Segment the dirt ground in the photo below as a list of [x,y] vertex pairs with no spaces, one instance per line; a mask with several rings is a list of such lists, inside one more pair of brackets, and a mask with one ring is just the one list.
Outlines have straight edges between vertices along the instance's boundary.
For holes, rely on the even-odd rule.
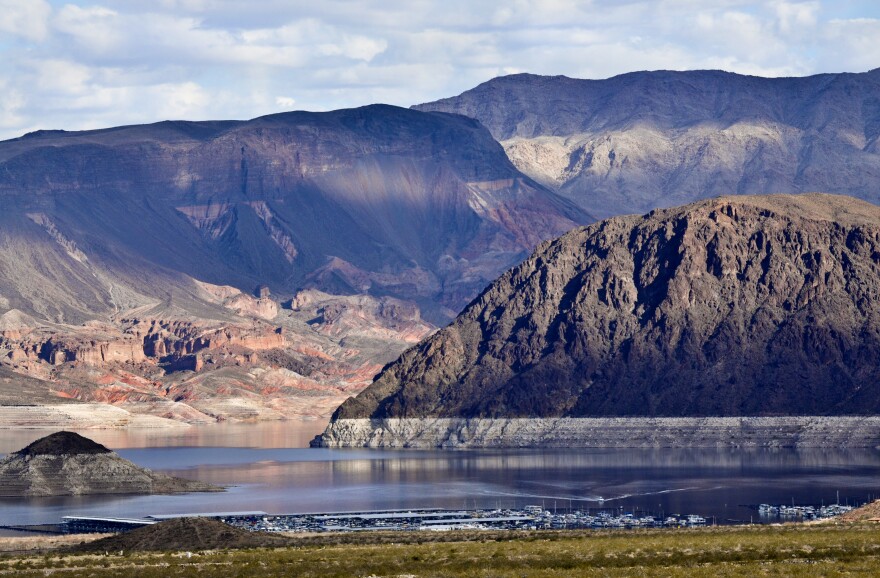
[[833,519],[833,521],[840,522],[880,522],[880,500],[877,500]]
[[51,534],[36,536],[6,537],[0,537],[0,553],[17,553],[42,552],[79,544],[83,542],[89,542],[109,536],[111,534],[89,534],[67,535],[52,535]]

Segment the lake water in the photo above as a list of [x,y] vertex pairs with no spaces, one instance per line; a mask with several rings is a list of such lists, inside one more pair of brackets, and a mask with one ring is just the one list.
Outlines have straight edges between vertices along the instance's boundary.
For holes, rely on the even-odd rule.
[[[476,451],[307,449],[308,441],[324,428],[321,422],[283,422],[266,424],[202,426],[175,430],[93,431],[81,432],[140,465],[171,474],[231,486],[228,492],[166,496],[78,497],[0,500],[0,525],[54,523],[65,515],[138,516],[153,514],[260,510],[272,513],[289,513],[432,507],[521,507],[534,503],[559,510],[574,509],[645,511],[656,513],[699,514],[719,521],[759,521],[757,512],[746,506],[758,504],[815,504],[854,501],[863,502],[880,494],[880,450],[720,450],[708,449],[618,450],[498,450]],[[18,450],[47,432],[29,431],[0,431],[0,453]]]

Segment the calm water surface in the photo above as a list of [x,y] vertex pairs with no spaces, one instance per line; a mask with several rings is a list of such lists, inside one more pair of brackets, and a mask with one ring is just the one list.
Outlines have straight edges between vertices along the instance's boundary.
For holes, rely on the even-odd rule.
[[[491,450],[481,451],[345,450],[307,449],[307,442],[325,426],[319,422],[285,422],[269,424],[204,426],[177,430],[93,431],[81,432],[138,464],[159,471],[232,487],[226,493],[168,496],[75,497],[0,501],[0,524],[56,523],[64,515],[140,516],[154,514],[258,510],[274,513],[289,513],[425,507],[518,507],[536,503],[547,508],[640,511],[714,516],[719,521],[759,519],[749,505],[764,503],[833,504],[839,491],[841,503],[866,500],[880,494],[880,451],[868,450],[582,450]],[[0,431],[0,452],[14,451],[47,433],[33,431]]]

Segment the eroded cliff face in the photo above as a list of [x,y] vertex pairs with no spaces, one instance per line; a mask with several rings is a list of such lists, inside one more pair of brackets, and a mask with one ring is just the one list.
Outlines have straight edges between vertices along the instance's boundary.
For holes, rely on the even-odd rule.
[[377,447],[433,449],[504,448],[773,448],[787,447],[802,448],[876,448],[880,442],[880,416],[851,417],[787,417],[708,417],[480,418],[420,418],[342,419],[333,421],[325,432],[312,441],[312,447]]
[[377,299],[364,296],[336,297],[313,290],[299,292],[290,302],[291,308],[298,311],[314,310],[317,315],[308,322],[314,329],[322,334],[334,337],[357,336],[401,340],[412,344],[416,343],[436,329],[432,325],[422,320],[419,308],[413,303],[387,297]]
[[564,195],[599,218],[678,205],[721,194],[797,193],[818,191],[847,194],[874,202],[880,201],[880,99],[880,69],[861,74],[825,74],[802,78],[758,78],[717,71],[663,71],[630,73],[604,80],[585,80],[522,74],[496,78],[460,95],[415,107],[419,110],[453,112],[480,120],[503,145],[510,159],[520,170]]
[[364,392],[340,406],[333,419],[578,417],[593,416],[788,416],[877,415],[880,404],[880,208],[849,197],[812,194],[798,196],[724,197],[638,216],[612,218],[542,245],[530,258],[495,281],[453,323],[403,354]]
[[0,331],[0,351],[6,350],[6,361],[13,363],[44,362],[52,366],[60,366],[68,362],[99,368],[117,364],[139,364],[148,360],[178,364],[203,352],[229,354],[247,357],[256,352],[287,347],[282,328],[254,320],[250,323],[243,319],[237,323],[192,319],[128,318],[115,323],[90,323],[80,326],[36,323],[21,335]]
[[[0,427],[77,426],[126,427],[136,425],[152,427],[174,426],[174,422],[207,423],[219,420],[262,420],[325,417],[346,397],[363,389],[382,366],[407,347],[435,329],[419,319],[418,307],[410,302],[365,296],[340,297],[313,291],[302,292],[283,309],[264,288],[258,296],[250,296],[234,288],[196,283],[205,298],[200,312],[213,314],[213,318],[197,317],[185,311],[159,307],[130,310],[105,322],[92,321],[79,326],[46,322],[14,310],[0,316],[0,406],[10,406],[0,414]],[[123,410],[118,414],[95,411],[94,403],[112,404]],[[92,409],[55,407],[66,399]],[[43,412],[36,416],[25,405],[42,404]]]

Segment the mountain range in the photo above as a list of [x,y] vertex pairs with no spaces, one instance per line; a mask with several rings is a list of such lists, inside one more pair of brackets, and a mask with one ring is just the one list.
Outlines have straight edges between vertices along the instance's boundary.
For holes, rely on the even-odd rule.
[[880,68],[869,72],[825,74],[799,78],[764,78],[719,71],[670,71],[634,72],[599,81],[520,74],[495,78],[460,95],[415,107],[420,110],[452,112],[478,119],[504,147],[511,161],[524,172],[600,218],[675,206],[717,195],[818,192],[846,194],[874,202],[880,201]]
[[304,287],[345,294],[389,295],[418,302],[427,316],[438,322],[453,316],[479,289],[541,242],[591,218],[523,175],[507,159],[503,150],[478,122],[463,117],[377,105],[327,113],[287,113],[241,122],[171,122],[84,132],[42,131],[0,144],[0,196],[3,200],[0,293],[6,306],[53,320],[81,322],[97,315],[172,300],[187,307],[200,300],[190,279],[249,290],[261,284],[288,297]]
[[[113,404],[137,416],[113,415],[114,423],[129,423],[142,413],[155,423],[326,416],[346,398],[361,391],[385,365],[423,338],[440,344],[431,333],[448,322],[501,273],[521,263],[537,245],[603,217],[651,211],[720,195],[827,192],[880,201],[880,72],[769,79],[712,71],[631,73],[602,81],[520,75],[496,78],[461,95],[408,109],[379,105],[323,113],[291,112],[244,121],[174,121],[80,132],[42,130],[0,144],[0,401],[0,427],[71,416],[65,426],[93,425],[96,404]],[[650,349],[650,339],[705,339],[686,318],[665,321],[685,334],[641,333],[625,315],[601,320],[615,325],[612,338],[576,319],[564,326],[586,332],[596,347],[623,347],[623,328],[653,362],[616,360],[593,379],[590,398],[564,372],[594,367],[569,351],[556,365],[536,362],[565,341],[550,340],[534,352],[543,321],[526,315],[505,328],[479,327],[502,357],[485,357],[481,337],[468,334],[480,357],[469,374],[446,376],[462,390],[446,392],[440,405],[434,392],[401,399],[401,412],[467,415],[628,415],[644,404],[655,414],[749,411],[746,393],[707,398],[620,392],[605,372],[617,372],[640,384],[668,365],[671,376],[692,375],[674,363],[679,341]],[[624,234],[640,217],[610,220],[629,256],[607,266],[634,281],[663,265],[649,241],[638,247]],[[788,287],[793,270],[818,275],[793,249],[784,265],[765,273],[772,288]],[[395,381],[386,370],[360,406],[351,402],[339,411],[373,415],[372,396]],[[499,379],[523,380],[522,392],[485,395],[477,384]],[[773,214],[811,224],[810,210],[788,202]],[[862,375],[814,370],[807,377],[857,383]],[[831,396],[809,411],[851,411],[844,401]],[[703,292],[729,291],[705,306],[726,306],[739,289],[706,286]],[[696,214],[664,221],[673,242],[679,222],[705,218]],[[713,237],[693,239],[692,251],[715,252]],[[747,371],[729,368],[727,378],[740,383],[756,377]],[[555,389],[530,392],[526,384],[553,379]],[[660,303],[667,286],[643,287]],[[52,399],[58,407],[38,414],[20,402],[46,408]],[[820,238],[816,251],[831,251],[833,238]],[[771,410],[784,412],[787,402],[780,393]],[[768,328],[788,313],[776,308]],[[725,355],[706,350],[701,360]],[[637,275],[626,267],[643,260]],[[537,302],[510,306],[527,310]]]

